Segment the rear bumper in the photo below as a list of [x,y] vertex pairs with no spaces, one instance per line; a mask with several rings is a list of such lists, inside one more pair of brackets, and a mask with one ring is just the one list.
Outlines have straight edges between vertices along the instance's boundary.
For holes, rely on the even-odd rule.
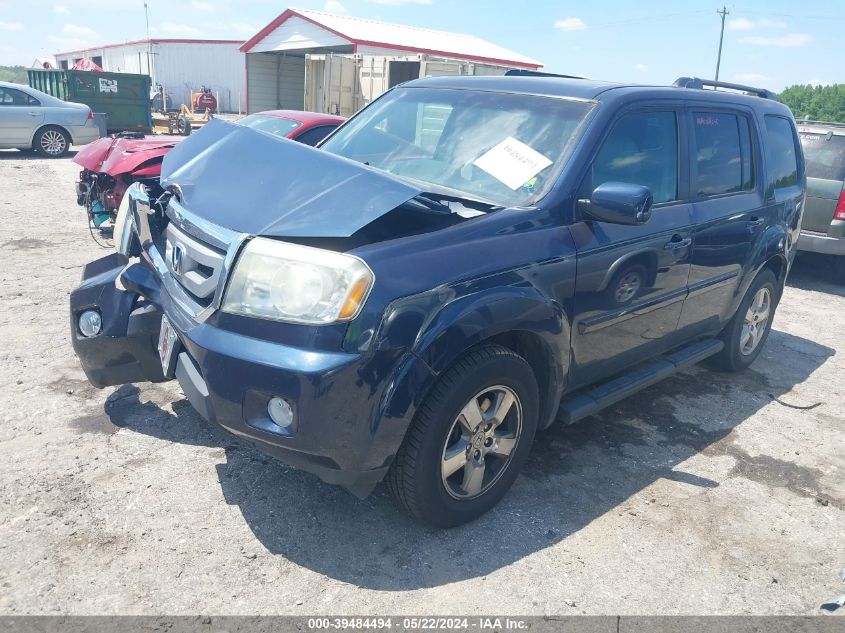
[[[251,337],[192,320],[159,284],[147,302],[136,293],[117,289],[115,283],[129,260],[115,254],[86,266],[82,285],[70,295],[73,346],[91,383],[99,387],[130,382],[165,380],[156,350],[162,314],[166,314],[178,335],[175,376],[188,400],[202,417],[293,466],[317,475],[326,482],[344,486],[358,496],[365,496],[383,478],[407,428],[408,419],[384,415],[385,389],[397,372],[405,371],[416,359],[409,353],[385,352],[356,353],[307,350]],[[293,406],[295,422],[287,430],[276,425],[268,415],[267,404],[272,397],[283,397]],[[92,308],[101,310],[104,332],[90,339],[81,335],[76,324],[80,312]],[[155,285],[155,278],[150,272],[146,280]]]
[[803,251],[831,255],[845,256],[845,237],[839,238],[820,233],[806,231],[802,231],[797,246],[798,250]]
[[70,129],[72,137],[72,141],[73,145],[86,145],[100,138],[100,131],[93,121],[89,121],[85,126],[74,126]]

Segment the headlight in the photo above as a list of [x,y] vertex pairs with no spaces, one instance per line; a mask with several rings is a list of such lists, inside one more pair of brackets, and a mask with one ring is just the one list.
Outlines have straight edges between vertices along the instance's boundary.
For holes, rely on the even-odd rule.
[[129,251],[132,243],[132,234],[134,226],[134,220],[129,213],[130,203],[130,195],[128,190],[124,195],[119,206],[115,221],[113,234],[115,246],[117,252],[130,257]]
[[355,257],[331,251],[262,238],[255,238],[246,245],[235,266],[221,307],[226,312],[282,321],[319,325],[352,320],[357,316],[373,284],[374,274],[363,261]]

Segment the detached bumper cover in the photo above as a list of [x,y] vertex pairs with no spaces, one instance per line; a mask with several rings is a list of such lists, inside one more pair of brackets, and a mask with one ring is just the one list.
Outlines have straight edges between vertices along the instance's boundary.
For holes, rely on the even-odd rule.
[[[164,380],[156,348],[162,313],[166,313],[179,338],[175,375],[189,401],[202,417],[293,466],[314,473],[328,483],[342,485],[358,496],[366,496],[384,475],[407,427],[407,418],[385,415],[381,403],[391,376],[417,361],[412,355],[393,352],[354,353],[307,350],[244,335],[196,321],[173,301],[162,286],[144,293],[150,302],[140,301],[137,293],[116,289],[115,282],[128,261],[117,254],[86,266],[83,283],[71,296],[71,322],[75,349],[92,384],[103,386],[131,382]],[[77,330],[76,320],[83,309],[100,308],[104,325],[103,334],[86,340]],[[271,397],[283,397],[293,405],[295,422],[286,430],[274,424],[266,411]]]

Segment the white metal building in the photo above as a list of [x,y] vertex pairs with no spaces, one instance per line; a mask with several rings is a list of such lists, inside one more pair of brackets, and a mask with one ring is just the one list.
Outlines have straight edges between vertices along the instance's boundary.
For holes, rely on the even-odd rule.
[[474,36],[433,30],[302,9],[288,9],[240,47],[246,56],[247,111],[252,112],[274,109],[302,109],[349,116],[395,85],[414,78],[441,75],[500,75],[513,68],[536,70],[543,65],[539,62]]
[[90,58],[105,71],[150,74],[153,86],[162,84],[177,108],[182,102],[190,106],[190,94],[205,85],[219,96],[219,107],[222,111],[237,112],[245,104],[244,85],[244,60],[239,48],[244,42],[239,40],[149,39],[113,44],[56,54],[56,67],[66,69],[82,58]]

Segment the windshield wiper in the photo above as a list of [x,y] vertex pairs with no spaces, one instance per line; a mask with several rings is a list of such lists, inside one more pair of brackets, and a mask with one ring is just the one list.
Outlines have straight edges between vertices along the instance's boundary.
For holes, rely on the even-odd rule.
[[[455,202],[460,204],[465,207],[485,212],[496,210],[503,208],[501,205],[497,205],[493,203],[475,198],[462,195],[456,195],[444,193],[424,191],[417,195],[415,199],[423,198],[436,203],[449,202]],[[448,208],[448,205],[439,205]]]

